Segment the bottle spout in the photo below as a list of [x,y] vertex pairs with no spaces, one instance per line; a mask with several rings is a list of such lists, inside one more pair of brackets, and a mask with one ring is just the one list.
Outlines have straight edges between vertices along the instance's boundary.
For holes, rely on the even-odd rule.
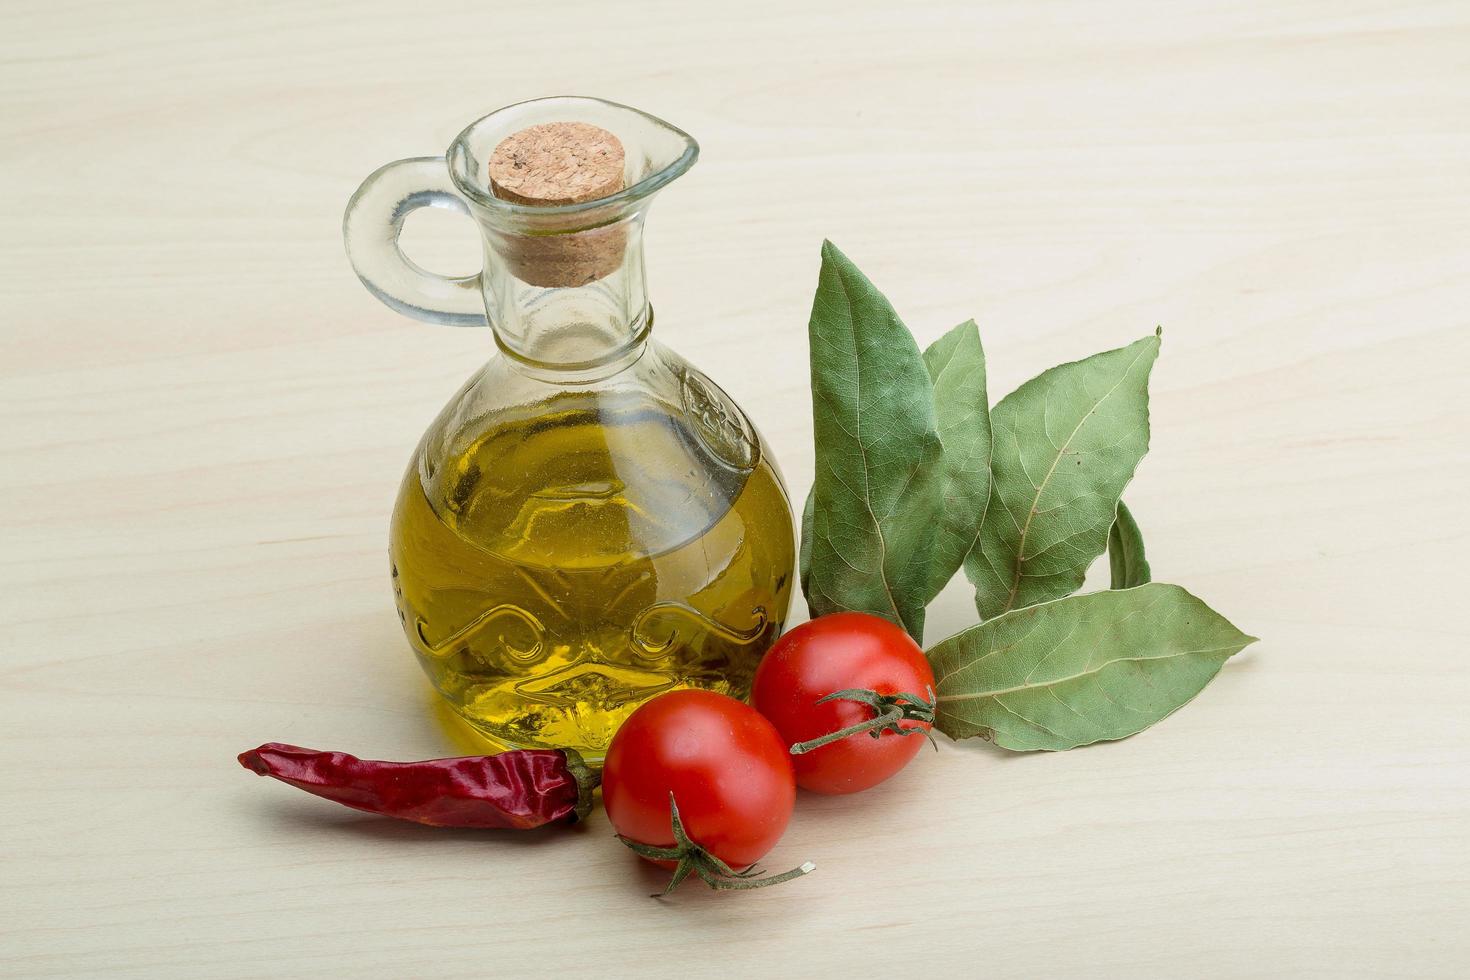
[[502,351],[538,372],[581,373],[632,363],[646,338],[653,319],[647,299],[642,246],[643,219],[653,196],[693,165],[699,153],[696,141],[678,128],[638,110],[599,99],[566,97],[535,100],[504,108],[473,123],[452,144],[446,158],[450,176],[478,224],[486,247],[481,283],[488,318]]
[[[453,142],[447,156],[451,176],[463,197],[484,210],[487,219],[510,227],[526,224],[543,232],[560,227],[570,231],[599,224],[644,204],[651,196],[687,171],[698,160],[699,146],[689,134],[656,117],[624,105],[588,97],[555,97],[527,101],[503,108],[472,123]],[[529,203],[496,191],[490,178],[490,164],[496,148],[507,139],[530,128],[555,123],[582,124],[597,127],[613,135],[622,146],[624,167],[622,186],[608,194],[586,200],[555,204]]]

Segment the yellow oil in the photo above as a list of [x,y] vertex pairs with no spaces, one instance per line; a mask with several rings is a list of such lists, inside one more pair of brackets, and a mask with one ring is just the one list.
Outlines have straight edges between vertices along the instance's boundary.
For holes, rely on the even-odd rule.
[[545,404],[477,424],[482,434],[437,460],[432,429],[404,480],[391,531],[392,571],[400,618],[423,668],[452,708],[483,734],[508,747],[570,747],[599,762],[616,727],[642,702],[663,691],[693,686],[745,698],[760,657],[780,632],[789,605],[793,550],[790,510],[782,484],[752,430],[742,437],[702,388],[690,413],[687,386],[684,406],[673,407],[645,398],[620,399],[593,392],[560,394]]

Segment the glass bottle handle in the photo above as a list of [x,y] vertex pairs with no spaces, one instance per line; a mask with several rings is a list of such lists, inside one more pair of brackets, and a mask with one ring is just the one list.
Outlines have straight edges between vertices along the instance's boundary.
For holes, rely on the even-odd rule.
[[487,322],[480,273],[462,277],[444,277],[423,269],[405,255],[398,242],[406,215],[424,206],[443,207],[470,215],[468,205],[455,189],[443,156],[403,159],[386,165],[367,177],[349,201],[344,217],[343,232],[348,257],[361,282],[387,306],[423,321],[452,326],[485,326]]

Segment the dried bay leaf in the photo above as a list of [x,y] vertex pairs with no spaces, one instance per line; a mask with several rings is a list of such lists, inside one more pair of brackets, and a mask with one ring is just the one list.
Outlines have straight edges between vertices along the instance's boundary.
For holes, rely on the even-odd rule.
[[924,362],[933,385],[936,418],[943,454],[940,472],[942,509],[929,566],[927,597],[931,602],[958,571],[965,556],[975,547],[989,500],[990,482],[991,431],[987,391],[985,357],[977,325],[972,319],[955,327],[923,352]]
[[[934,599],[959,569],[965,556],[974,547],[989,498],[990,476],[990,427],[984,353],[976,323],[970,320],[958,325],[924,351],[923,359],[933,385],[936,420],[942,448],[940,483],[941,515],[928,568],[925,603]],[[800,566],[802,589],[806,593],[811,560],[810,549],[813,515],[813,495],[809,492],[803,509]]]
[[[801,519],[800,538],[798,561],[799,580],[803,595],[807,597],[810,593],[809,585],[812,547],[814,498],[814,493],[810,490],[806,498]],[[809,615],[816,616],[810,609],[809,601]]]
[[1146,559],[1141,532],[1129,509],[1120,500],[1115,520],[1109,534],[1107,547],[1110,561],[1111,578],[1110,587],[1114,589],[1127,589],[1148,583],[1151,579],[1151,569]]
[[848,609],[869,612],[902,626],[921,643],[931,555],[938,528],[942,494],[938,463],[942,452],[933,403],[933,386],[917,345],[886,299],[833,244],[824,241],[820,276],[809,325],[816,461],[808,541],[802,548],[802,580],[812,616]]
[[1009,612],[942,641],[928,652],[937,680],[936,727],[953,738],[982,737],[1012,751],[1057,750],[1130,736],[1165,718],[1194,697],[1217,673],[1226,660],[1256,639],[1241,632],[1187,591],[1175,585],[1153,583],[1130,589],[1076,595]]
[[1001,400],[992,411],[991,492],[977,545],[964,560],[966,574],[976,586],[978,611],[985,620],[1016,609],[1069,595],[1082,585],[1087,567],[1104,551],[1122,493],[1149,445],[1147,382],[1161,342],[1158,333],[1119,349],[1055,367],[1035,377]]

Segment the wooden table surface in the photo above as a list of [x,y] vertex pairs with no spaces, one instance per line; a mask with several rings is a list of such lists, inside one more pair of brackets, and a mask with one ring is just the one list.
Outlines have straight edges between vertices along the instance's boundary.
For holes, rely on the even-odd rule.
[[[1470,10],[1464,3],[1269,2],[686,4],[110,3],[7,4],[0,47],[0,773],[0,975],[171,976],[1463,976],[1470,971],[1470,751],[1465,620],[1470,339]],[[944,744],[887,785],[856,798],[805,797],[770,866],[816,860],[816,874],[768,892],[719,896],[688,885],[664,905],[647,898],[659,877],[614,842],[600,812],[582,830],[522,836],[420,829],[345,811],[241,772],[233,755],[266,739],[347,749],[369,757],[427,758],[470,748],[436,705],[399,632],[386,576],[386,523],[402,465],[428,420],[493,349],[488,331],[438,329],[396,316],[361,289],[342,254],[340,212],[361,177],[392,158],[439,153],[467,121],[513,100],[570,91],[642,106],[697,135],[704,160],[660,199],[649,224],[649,268],[662,338],[719,379],[764,429],[798,498],[812,478],[805,328],[822,237],[834,239],[884,288],[923,344],[970,315],[982,324],[996,397],[1043,368],[1165,328],[1153,389],[1153,447],[1129,493],[1159,579],[1183,583],[1262,642],[1233,660],[1194,704],[1137,739],[1060,754],[1009,755],[983,744]],[[407,245],[426,265],[464,273],[478,261],[468,222],[446,211],[413,219]],[[962,579],[930,612],[931,641],[974,621]]]

